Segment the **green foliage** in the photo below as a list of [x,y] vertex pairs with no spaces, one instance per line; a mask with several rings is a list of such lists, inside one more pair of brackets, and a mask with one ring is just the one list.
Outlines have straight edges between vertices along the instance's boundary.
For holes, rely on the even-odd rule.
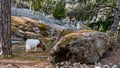
[[73,7],[71,12],[67,12],[67,17],[68,15],[71,19],[74,18],[77,20],[88,21],[86,22],[93,21],[92,23],[88,23],[88,26],[93,29],[96,30],[105,32],[106,30],[110,29],[113,22],[114,12],[116,12],[116,10],[117,2],[114,0],[92,0],[92,1],[90,0],[85,2],[83,1],[79,1],[79,5],[75,8],[74,9]]
[[13,55],[8,55],[1,57],[4,59],[11,59],[15,57],[15,55],[11,54]]
[[101,12],[106,12],[108,13],[104,15],[108,16],[106,15],[109,14],[107,15],[111,14],[109,15],[113,14],[113,10],[117,9],[115,8],[116,6],[116,1],[114,0],[94,0],[96,1],[92,0],[93,1],[89,0],[88,2],[87,0],[85,4],[83,1],[79,1],[79,6],[75,7],[77,8],[72,8],[73,11],[67,13],[67,17],[68,16],[72,18],[76,18],[76,20],[78,20],[87,21],[85,20],[89,21],[93,19],[94,18],[92,17],[97,18],[99,10],[106,8],[110,7],[108,8],[110,9],[106,9],[111,11],[109,13],[106,11],[107,10]]
[[64,0],[60,0],[57,4],[54,10],[53,15],[56,19],[60,19],[65,17],[65,4]]
[[52,14],[55,7],[56,1],[55,2],[50,0],[28,0],[30,5],[31,2],[32,4],[32,10],[43,12],[47,14]]
[[32,1],[32,9],[36,11],[39,11],[42,7],[44,0],[29,0]]
[[113,16],[111,16],[107,17],[104,21],[102,20],[96,21],[98,22],[89,23],[86,25],[92,29],[99,31],[105,32],[110,29],[110,28],[113,23],[113,18],[114,20]]
[[45,3],[42,8],[44,9],[42,9],[44,13],[45,12],[47,14],[52,14],[54,10],[55,6],[55,5],[54,1],[48,0],[46,0]]

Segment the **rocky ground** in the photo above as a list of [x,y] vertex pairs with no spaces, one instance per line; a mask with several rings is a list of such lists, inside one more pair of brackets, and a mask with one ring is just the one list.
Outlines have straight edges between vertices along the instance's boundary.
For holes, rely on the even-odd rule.
[[115,65],[113,64],[119,65],[120,68],[120,46],[113,46],[113,50],[112,51],[108,51],[99,61],[100,62],[103,64],[104,64]]
[[[18,59],[20,60],[16,59],[11,59],[5,60],[7,59],[0,60],[0,68],[46,68],[44,67],[48,68],[46,67],[50,68],[54,68],[55,67],[51,64],[49,63],[51,62],[47,61],[47,55],[46,57],[41,57],[42,60],[42,58],[45,60],[43,61],[38,61],[40,62],[33,60],[29,61],[31,60],[25,60],[21,59],[23,60]],[[117,66],[118,64],[118,68],[120,67],[120,48],[114,48],[114,50],[112,51],[107,52],[104,56],[104,58],[103,56],[99,62],[104,65],[107,65],[112,66],[116,64]],[[45,55],[40,55],[43,56]]]

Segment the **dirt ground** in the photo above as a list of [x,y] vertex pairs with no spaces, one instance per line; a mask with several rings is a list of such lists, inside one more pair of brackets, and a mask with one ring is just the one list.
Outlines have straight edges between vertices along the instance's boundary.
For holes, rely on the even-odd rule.
[[[41,52],[43,51],[39,48],[37,52],[30,51],[29,53],[25,53],[25,51],[24,44],[20,44],[18,45],[13,45],[13,51],[14,57],[10,59],[0,59],[0,68],[54,68],[54,66],[47,60],[48,58],[49,50],[53,47],[51,46],[47,46],[47,49],[49,49],[45,52]],[[98,62],[99,62],[104,65],[106,65],[106,64],[111,66],[116,64],[117,65],[119,66],[119,68],[120,68],[120,52],[120,47],[113,47],[113,48],[112,50],[107,52]]]
[[119,68],[120,68],[120,46],[116,47],[118,46],[113,46],[115,47],[111,47],[113,48],[112,51],[108,51],[98,62],[99,62],[105,65],[107,64],[108,65],[115,65],[115,64],[119,66]]
[[10,59],[8,60],[1,60],[0,63],[0,68],[44,68],[48,65],[50,65],[50,63],[46,61],[47,62],[38,62],[25,60],[18,60]]

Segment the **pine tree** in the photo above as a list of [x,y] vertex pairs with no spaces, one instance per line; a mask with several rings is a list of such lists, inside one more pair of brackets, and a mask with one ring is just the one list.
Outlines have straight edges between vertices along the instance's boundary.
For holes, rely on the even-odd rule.
[[7,56],[12,54],[12,50],[11,39],[11,0],[0,0],[0,48],[1,46],[0,50],[1,48],[1,53],[3,56]]
[[53,15],[56,19],[60,19],[65,17],[65,1],[64,0],[60,0],[56,6],[54,10]]

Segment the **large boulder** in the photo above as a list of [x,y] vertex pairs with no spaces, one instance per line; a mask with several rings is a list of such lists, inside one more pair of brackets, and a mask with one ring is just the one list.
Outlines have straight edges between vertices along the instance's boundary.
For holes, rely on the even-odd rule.
[[55,30],[57,33],[58,30],[53,28],[50,26],[44,23],[37,21],[39,20],[30,19],[32,18],[23,17],[15,16],[11,16],[11,22],[12,20],[11,27],[12,28],[11,31],[18,34],[22,32],[19,31],[24,31],[21,33],[26,34],[28,34],[26,35],[30,34],[29,37],[31,35],[36,37],[38,35],[32,35],[35,34],[39,34],[40,36],[47,37],[52,35]]
[[52,48],[50,52],[49,59],[52,63],[55,63],[65,61],[77,62],[84,63],[94,63],[98,61],[108,49],[110,47],[109,43],[110,39],[108,35],[106,33],[100,32],[89,30],[82,30],[68,34],[60,39],[56,45]]
[[[23,41],[23,39],[24,37],[27,37],[27,38],[37,38],[37,39],[41,39],[44,43],[46,43],[46,45],[51,45],[51,46],[54,45],[56,42],[53,41],[56,40],[56,38],[59,30],[58,29],[56,29],[42,22],[42,21],[38,21],[39,20],[32,19],[27,17],[22,17],[22,16],[11,16],[11,39],[12,39],[12,41],[14,43],[14,41],[16,41],[17,40],[18,41],[18,39],[20,39],[19,41]],[[53,39],[51,39],[54,36],[54,38]],[[52,43],[48,43],[52,41]],[[19,42],[17,42],[18,44]],[[49,38],[51,38],[49,39]],[[15,43],[16,44],[16,42]]]

